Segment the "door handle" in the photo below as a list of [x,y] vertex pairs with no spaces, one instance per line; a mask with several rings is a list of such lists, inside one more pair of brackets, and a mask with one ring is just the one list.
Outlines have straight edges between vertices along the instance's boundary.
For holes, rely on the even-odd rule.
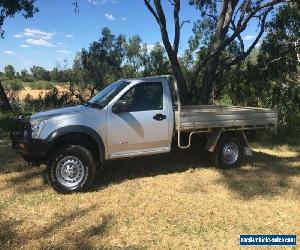
[[158,121],[162,121],[162,120],[166,119],[167,116],[162,114],[157,114],[153,116],[153,119]]

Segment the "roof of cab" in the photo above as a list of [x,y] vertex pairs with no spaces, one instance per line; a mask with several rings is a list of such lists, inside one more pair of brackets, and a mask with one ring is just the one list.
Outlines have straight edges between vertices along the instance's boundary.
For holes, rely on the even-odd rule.
[[127,78],[121,79],[124,80],[148,80],[159,79],[164,78],[164,79],[168,78],[167,79],[172,77],[172,75],[161,75],[157,76],[153,76],[145,77]]

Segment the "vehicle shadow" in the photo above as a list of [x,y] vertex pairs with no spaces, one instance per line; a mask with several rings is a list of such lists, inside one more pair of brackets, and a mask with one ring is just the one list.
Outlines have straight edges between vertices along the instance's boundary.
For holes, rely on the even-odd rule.
[[217,185],[224,185],[241,199],[251,199],[259,196],[266,197],[270,197],[282,194],[289,191],[293,192],[295,195],[300,196],[300,181],[293,180],[293,177],[300,178],[300,151],[295,157],[280,157],[271,155],[261,152],[253,152],[253,157],[247,157],[240,168],[226,170],[215,168],[211,162],[207,151],[201,151],[194,146],[191,150],[176,150],[170,154],[151,156],[139,157],[138,160],[134,158],[122,160],[115,160],[105,163],[104,170],[100,172],[97,177],[92,191],[98,191],[112,184],[117,184],[127,180],[145,177],[151,177],[168,174],[184,172],[190,169],[214,168],[222,175],[216,182]]
[[96,191],[102,189],[112,184],[120,183],[127,180],[145,177],[152,177],[160,175],[167,175],[167,174],[184,172],[190,169],[213,167],[210,161],[209,153],[203,150],[199,150],[199,148],[194,145],[191,149],[187,149],[183,150],[175,149],[170,153],[145,156],[141,156],[137,158],[133,158],[113,160],[105,162],[103,170],[98,172],[93,189],[91,190]]
[[[213,168],[222,175],[216,180],[216,184],[225,186],[238,197],[242,199],[251,199],[257,197],[271,197],[289,192],[300,198],[300,152],[295,152],[293,157],[276,156],[261,152],[254,152],[253,156],[247,159],[241,168],[225,170],[215,168],[211,162],[207,152],[199,150],[198,144],[194,144],[192,148],[187,150],[182,150],[176,149],[168,154],[163,154],[118,160],[107,161],[104,165],[104,170],[98,172],[92,188],[88,192],[98,191],[111,185],[121,183],[128,180],[146,177],[153,177],[161,175],[184,172],[192,169]],[[19,173],[8,177],[5,182],[0,185],[4,188],[10,188],[15,190],[19,193],[27,193],[44,190],[50,188],[42,177],[45,167],[40,167],[24,166],[23,162],[17,162],[14,171]],[[7,171],[1,172],[0,170],[0,174],[6,174]],[[12,170],[7,173],[12,173]]]
[[260,152],[254,152],[253,156],[248,159],[248,163],[244,164],[241,168],[229,170],[224,170],[218,169],[222,176],[216,183],[225,185],[241,199],[252,199],[258,197],[271,197],[285,194],[289,192],[293,195],[300,197],[300,152],[295,155],[297,156],[289,157],[280,157]]

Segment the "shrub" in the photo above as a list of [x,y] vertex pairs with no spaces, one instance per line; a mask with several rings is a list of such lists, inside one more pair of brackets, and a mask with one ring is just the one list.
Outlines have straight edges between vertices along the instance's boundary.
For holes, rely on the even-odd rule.
[[66,92],[59,92],[57,88],[55,87],[51,87],[50,91],[43,97],[41,93],[37,99],[33,99],[33,97],[29,94],[25,97],[24,102],[24,107],[23,105],[24,112],[28,112],[33,113],[40,111],[54,108],[58,108],[64,106],[71,105],[76,103],[72,98],[70,93]]
[[0,131],[2,130],[7,132],[11,131],[15,124],[16,114],[14,113],[6,113],[4,114],[0,112]]
[[3,86],[9,100],[15,100],[17,97],[20,90],[24,89],[22,82],[18,79],[14,79],[12,80],[6,80],[3,82]]
[[7,80],[3,81],[3,85],[6,91],[19,91],[23,89],[24,89],[23,85],[21,81],[22,80],[16,79],[12,79],[14,80]]

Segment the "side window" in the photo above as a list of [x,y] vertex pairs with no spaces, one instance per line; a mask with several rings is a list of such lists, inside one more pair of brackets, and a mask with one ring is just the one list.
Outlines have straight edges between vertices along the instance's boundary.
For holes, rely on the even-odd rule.
[[130,107],[129,112],[139,111],[156,110],[162,110],[163,108],[163,90],[162,83],[160,82],[150,82],[148,83],[141,83],[136,85],[125,93],[120,99],[123,100],[127,100],[129,104]]

